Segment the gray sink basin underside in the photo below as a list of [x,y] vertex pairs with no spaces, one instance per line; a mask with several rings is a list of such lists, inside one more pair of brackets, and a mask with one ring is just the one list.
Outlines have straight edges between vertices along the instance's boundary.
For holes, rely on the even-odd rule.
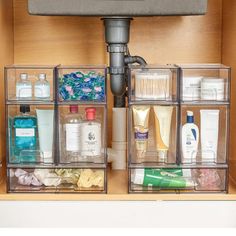
[[67,15],[90,16],[154,16],[187,15],[204,15],[207,11],[207,0],[28,0],[28,10],[30,14],[37,15]]

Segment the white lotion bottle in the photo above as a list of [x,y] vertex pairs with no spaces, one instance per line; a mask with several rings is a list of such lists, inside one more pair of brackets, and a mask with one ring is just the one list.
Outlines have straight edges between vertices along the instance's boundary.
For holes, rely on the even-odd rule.
[[86,108],[86,121],[82,123],[80,130],[81,130],[80,144],[81,150],[81,154],[82,158],[92,157],[96,157],[101,156],[101,123],[95,120],[96,118],[96,109],[94,108]]
[[196,162],[196,158],[198,149],[199,137],[199,129],[197,125],[195,124],[194,123],[194,115],[192,111],[187,111],[187,123],[183,125],[182,130],[182,155],[183,159],[182,162],[185,163],[192,163]]

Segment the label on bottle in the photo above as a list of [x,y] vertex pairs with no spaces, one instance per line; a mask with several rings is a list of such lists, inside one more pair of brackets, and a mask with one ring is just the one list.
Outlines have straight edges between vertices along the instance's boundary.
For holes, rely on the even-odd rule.
[[138,140],[147,140],[148,138],[148,131],[146,132],[142,132],[136,131],[135,134],[135,139]]
[[48,84],[44,85],[46,84],[37,84],[39,85],[35,85],[34,94],[36,98],[49,98],[50,96],[50,85]]
[[70,151],[77,152],[80,150],[80,143],[79,145],[80,139],[80,124],[66,124],[65,131],[66,129],[66,151]]
[[196,159],[198,147],[198,139],[199,133],[197,127],[192,126],[189,124],[188,124],[184,126],[182,132],[182,144],[183,158],[183,162],[186,163],[196,162]]
[[91,124],[86,124],[86,123],[82,125],[81,134],[81,155],[84,156],[97,156],[101,155],[101,124],[97,123]]
[[33,128],[17,128],[16,127],[15,132],[16,137],[34,137],[35,135],[35,129]]
[[32,86],[27,84],[17,84],[16,89],[16,96],[20,98],[31,98],[32,96]]
[[139,158],[143,158],[145,155],[146,150],[147,148],[147,144],[148,140],[149,132],[147,129],[142,131],[141,133],[141,131],[136,129],[134,135],[135,139],[136,149],[139,153],[137,154]]

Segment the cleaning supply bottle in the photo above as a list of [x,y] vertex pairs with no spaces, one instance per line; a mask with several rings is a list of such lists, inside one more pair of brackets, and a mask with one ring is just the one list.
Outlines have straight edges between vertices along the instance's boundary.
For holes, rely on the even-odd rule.
[[81,152],[81,156],[85,158],[88,157],[96,157],[101,155],[101,123],[98,121],[96,121],[96,108],[86,108],[86,121],[83,122],[81,126],[81,135],[80,142]]
[[187,111],[187,123],[183,125],[182,130],[182,155],[183,159],[182,162],[185,163],[192,163],[196,162],[196,158],[198,149],[199,137],[199,129],[197,125],[195,124],[194,123],[194,115],[192,111]]
[[66,116],[64,121],[65,141],[65,155],[67,159],[67,161],[71,162],[76,161],[79,159],[80,151],[80,127],[82,120],[82,119],[78,112],[78,106],[76,105],[70,105],[69,109],[70,111],[71,112],[67,115]]

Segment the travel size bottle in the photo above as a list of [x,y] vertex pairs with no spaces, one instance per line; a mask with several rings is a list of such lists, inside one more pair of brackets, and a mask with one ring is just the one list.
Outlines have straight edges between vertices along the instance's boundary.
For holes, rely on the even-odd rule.
[[70,112],[69,114],[65,116],[64,122],[64,126],[65,138],[64,137],[65,143],[64,147],[65,149],[65,154],[67,161],[78,161],[80,153],[80,128],[82,119],[78,113],[78,106],[76,105],[70,105],[70,109],[69,107]]
[[36,99],[46,99],[50,98],[50,84],[47,80],[46,78],[46,74],[42,74],[44,73],[40,74],[39,73],[38,79],[35,83],[34,90],[34,95]]
[[20,79],[16,84],[16,98],[19,99],[32,99],[32,84],[30,80],[28,80],[28,74],[24,73],[21,73],[20,75]]
[[87,157],[93,157],[100,156],[101,154],[101,123],[95,120],[96,118],[96,108],[86,108],[86,121],[83,122],[81,126],[81,136],[80,140],[81,156],[86,158]]
[[16,162],[35,162],[36,160],[37,135],[36,133],[37,131],[37,120],[35,116],[30,115],[30,106],[28,105],[21,105],[20,108],[20,115],[16,116],[13,118],[14,140],[14,151]]

